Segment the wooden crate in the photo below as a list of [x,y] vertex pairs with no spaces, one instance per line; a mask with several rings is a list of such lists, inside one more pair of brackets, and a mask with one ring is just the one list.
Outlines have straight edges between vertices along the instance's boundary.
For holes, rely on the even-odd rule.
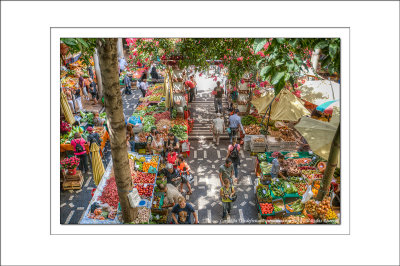
[[67,190],[78,190],[82,188],[83,180],[84,180],[82,175],[81,178],[79,181],[66,181],[65,179],[62,186],[64,191]]
[[67,181],[80,181],[81,179],[82,178],[83,178],[82,174],[80,170],[77,170],[75,175],[68,175],[68,174],[67,172],[64,176],[64,180]]

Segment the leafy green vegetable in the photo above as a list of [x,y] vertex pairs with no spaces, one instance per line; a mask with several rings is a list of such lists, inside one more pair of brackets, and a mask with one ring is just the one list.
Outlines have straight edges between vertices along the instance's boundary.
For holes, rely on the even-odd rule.
[[188,139],[187,131],[187,127],[186,126],[178,125],[174,125],[171,129],[170,131],[180,140],[184,140]]
[[155,121],[156,119],[152,116],[145,116],[143,120],[143,131],[148,132],[150,132],[152,127],[156,126],[155,125]]
[[259,124],[258,119],[253,116],[249,115],[242,117],[242,125],[245,126],[251,125],[254,124]]

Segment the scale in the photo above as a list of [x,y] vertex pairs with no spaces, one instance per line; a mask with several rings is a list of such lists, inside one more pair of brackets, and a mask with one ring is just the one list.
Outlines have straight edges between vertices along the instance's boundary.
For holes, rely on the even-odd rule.
[[128,194],[128,196],[129,202],[132,208],[134,208],[138,207],[139,203],[142,201],[141,197],[140,197],[137,189],[135,188],[134,188],[131,190],[133,191]]

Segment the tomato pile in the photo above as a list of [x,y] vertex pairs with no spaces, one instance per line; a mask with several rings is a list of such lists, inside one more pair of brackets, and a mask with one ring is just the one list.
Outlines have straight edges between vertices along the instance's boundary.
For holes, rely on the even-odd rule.
[[274,209],[273,205],[269,203],[260,203],[261,210],[262,214],[269,214],[273,213]]
[[112,207],[117,208],[118,206],[119,199],[116,185],[115,178],[116,177],[112,177],[108,180],[107,180],[106,184],[103,190],[102,194],[99,198],[100,201],[104,203],[106,203]]
[[139,184],[134,184],[134,187],[137,188],[138,192],[140,196],[149,197],[153,196],[152,195],[153,189],[153,185],[148,185],[150,184],[145,185]]
[[154,183],[156,176],[156,175],[151,173],[135,172],[133,175],[133,183],[150,183],[150,184]]

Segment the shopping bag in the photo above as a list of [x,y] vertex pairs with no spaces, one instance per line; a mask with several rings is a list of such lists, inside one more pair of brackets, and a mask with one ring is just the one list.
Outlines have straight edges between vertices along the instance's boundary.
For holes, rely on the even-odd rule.
[[303,204],[310,200],[313,195],[312,188],[310,184],[307,188],[307,189],[303,196],[301,203],[303,203]]

